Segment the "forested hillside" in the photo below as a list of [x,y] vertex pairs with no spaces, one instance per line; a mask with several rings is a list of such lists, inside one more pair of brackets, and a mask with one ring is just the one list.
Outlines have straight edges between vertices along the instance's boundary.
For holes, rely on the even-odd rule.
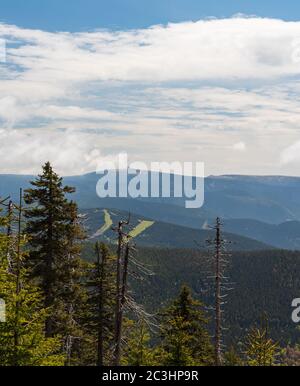
[[[20,188],[18,201],[5,196],[1,201],[0,234],[0,298],[6,310],[0,316],[0,364],[6,366],[76,366],[131,365],[200,366],[246,365],[255,366],[296,364],[299,352],[297,325],[291,321],[291,301],[298,297],[300,271],[298,252],[270,249],[255,241],[223,232],[223,222],[217,217],[210,230],[197,230],[153,221],[148,218],[108,209],[95,209],[80,213],[76,203],[71,198],[75,191],[74,187],[66,185],[53,169],[47,162],[38,177],[32,180],[25,192]],[[175,249],[176,245],[192,245],[192,239],[195,245],[192,249]],[[97,223],[100,215],[104,218],[101,224]]]
[[[207,246],[207,240],[214,237],[214,231],[207,224],[206,229],[195,229],[156,221],[130,213],[130,235],[138,246],[150,246],[174,248],[193,248],[197,247],[204,250]],[[115,234],[112,229],[112,225],[120,219],[128,217],[128,212],[112,209],[91,209],[82,211],[83,221],[86,230],[90,241],[103,241],[109,243],[116,243]],[[271,246],[256,240],[234,234],[224,232],[224,237],[232,242],[228,247],[229,250],[258,250],[271,249]]]
[[[226,272],[230,288],[227,292],[227,302],[224,308],[225,318],[228,329],[225,335],[227,342],[233,342],[244,336],[253,323],[259,323],[265,312],[269,316],[271,336],[282,343],[290,341],[296,343],[299,338],[299,332],[291,317],[292,310],[291,301],[299,296],[300,278],[299,252],[280,250],[264,250],[262,251],[233,251],[227,258],[228,262]],[[190,286],[196,296],[202,299],[208,307],[214,305],[214,282],[211,278],[213,273],[211,265],[213,257],[212,251],[200,251],[196,249],[181,249],[147,248],[142,247],[137,249],[137,258],[152,271],[153,275],[147,277],[145,281],[132,280],[132,284],[136,298],[145,306],[149,312],[154,312],[158,309],[165,306],[178,292],[183,284]],[[93,259],[93,245],[88,243],[84,249],[83,254],[84,258],[88,260]],[[116,246],[110,246],[114,250]]]
[[[228,295],[224,309],[227,330],[225,334],[226,342],[235,342],[245,335],[254,323],[259,324],[265,312],[269,318],[271,336],[283,344],[290,341],[296,344],[299,340],[299,331],[291,319],[291,301],[299,296],[300,278],[299,253],[280,250],[270,250],[268,251],[233,252],[231,257],[228,257],[228,268],[226,272],[231,289],[227,291]],[[169,299],[175,297],[182,284],[188,284],[193,290],[195,295],[201,298],[209,307],[214,305],[214,282],[210,278],[213,272],[209,272],[207,260],[208,253],[200,253],[196,250],[178,250],[140,249],[138,255],[156,274],[148,279],[147,283],[135,283],[136,293],[148,306],[151,311],[167,303]]]

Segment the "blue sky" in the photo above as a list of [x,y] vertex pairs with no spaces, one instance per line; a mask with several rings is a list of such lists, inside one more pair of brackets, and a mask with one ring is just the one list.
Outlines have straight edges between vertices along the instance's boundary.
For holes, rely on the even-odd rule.
[[300,2],[296,0],[207,0],[88,0],[74,0],[70,1],[54,0],[1,0],[0,9],[0,21],[29,28],[37,28],[52,31],[58,30],[77,31],[98,28],[110,28],[117,29],[146,27],[154,24],[192,20],[196,20],[212,16],[220,18],[229,17],[237,13],[290,20],[300,19]]
[[131,161],[153,162],[157,161],[204,162],[206,174],[269,174],[300,175],[300,1],[253,0],[249,1],[234,0],[69,0],[0,0],[0,173],[37,173],[44,162],[50,160],[61,175],[68,175],[95,171],[100,161],[113,159],[121,152],[127,152]]

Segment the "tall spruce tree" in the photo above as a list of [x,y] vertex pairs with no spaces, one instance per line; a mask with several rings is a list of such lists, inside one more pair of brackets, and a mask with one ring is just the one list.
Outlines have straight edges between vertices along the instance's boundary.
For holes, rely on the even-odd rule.
[[43,172],[36,180],[31,182],[32,188],[25,191],[25,201],[28,206],[26,213],[26,232],[29,237],[30,250],[28,264],[32,270],[33,276],[41,287],[44,297],[44,307],[51,310],[51,314],[46,318],[45,329],[46,337],[51,337],[59,333],[64,340],[67,365],[71,363],[71,353],[75,340],[80,339],[79,328],[76,312],[80,304],[80,300],[84,298],[81,282],[82,266],[80,259],[80,242],[84,237],[79,221],[76,204],[65,196],[74,192],[75,188],[63,186],[62,179],[53,170],[48,161],[43,167]]
[[95,245],[95,254],[96,258],[94,263],[90,267],[87,281],[88,289],[88,304],[89,308],[86,326],[86,330],[90,336],[90,340],[92,344],[91,364],[95,364],[99,366],[112,364],[113,356],[115,313],[115,308],[116,290],[115,281],[116,271],[115,273],[116,258],[109,250],[105,244],[97,242]]
[[208,332],[206,328],[208,321],[203,310],[203,304],[192,297],[190,289],[186,286],[183,286],[178,298],[174,300],[173,304],[164,311],[161,327],[161,333],[164,365],[180,366],[203,365],[213,365],[213,349]]

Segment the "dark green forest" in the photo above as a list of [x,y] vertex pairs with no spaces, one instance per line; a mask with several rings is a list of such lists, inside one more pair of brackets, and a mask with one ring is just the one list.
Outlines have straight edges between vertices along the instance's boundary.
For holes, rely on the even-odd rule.
[[140,246],[129,234],[131,216],[116,219],[110,232],[115,238],[114,243],[96,240],[94,244],[88,239],[82,215],[72,197],[76,190],[71,186],[66,186],[50,165],[46,162],[40,175],[32,181],[30,188],[19,191],[19,199],[11,201],[10,197],[1,197],[0,269],[0,297],[6,304],[6,320],[0,323],[0,366],[102,366],[106,365],[141,366],[147,365],[184,366],[283,366],[300,364],[300,349],[297,344],[299,331],[291,319],[291,301],[299,296],[300,252],[262,248],[252,251],[228,247],[222,236],[222,223],[218,218],[208,241],[199,237],[202,246],[191,249],[176,249],[176,241],[169,248]]

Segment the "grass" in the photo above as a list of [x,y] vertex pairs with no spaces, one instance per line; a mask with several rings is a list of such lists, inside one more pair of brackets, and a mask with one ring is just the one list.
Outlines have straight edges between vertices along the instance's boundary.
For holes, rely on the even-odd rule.
[[130,237],[135,238],[141,234],[142,233],[149,228],[154,225],[155,222],[153,221],[141,221],[129,234]]
[[112,227],[113,223],[113,222],[111,218],[110,213],[109,214],[108,210],[104,209],[103,211],[104,213],[104,223],[102,227],[93,235],[93,238],[97,237],[102,235]]

